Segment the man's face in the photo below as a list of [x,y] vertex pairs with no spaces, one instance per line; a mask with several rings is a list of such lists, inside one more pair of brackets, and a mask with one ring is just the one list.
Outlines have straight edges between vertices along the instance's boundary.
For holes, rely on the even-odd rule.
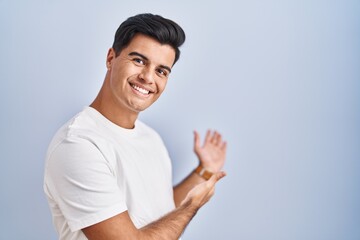
[[165,88],[175,57],[175,50],[169,45],[163,45],[152,38],[141,34],[136,34],[127,47],[120,52],[119,56],[115,57],[115,53],[113,49],[109,50],[107,62],[111,100],[118,109],[137,113],[147,108],[159,98]]

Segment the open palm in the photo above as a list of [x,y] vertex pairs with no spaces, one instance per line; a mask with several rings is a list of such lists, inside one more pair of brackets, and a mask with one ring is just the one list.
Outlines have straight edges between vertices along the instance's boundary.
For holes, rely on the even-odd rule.
[[201,165],[206,169],[214,173],[220,171],[224,165],[226,156],[226,147],[227,145],[225,141],[223,141],[222,137],[217,131],[213,131],[208,130],[206,134],[204,142],[202,146],[201,145],[200,137],[198,132],[194,131],[194,151],[199,159]]

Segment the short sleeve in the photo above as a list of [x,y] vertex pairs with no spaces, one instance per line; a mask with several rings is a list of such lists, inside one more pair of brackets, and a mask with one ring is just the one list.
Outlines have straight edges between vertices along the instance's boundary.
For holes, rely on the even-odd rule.
[[125,191],[121,184],[120,176],[116,176],[113,164],[99,148],[96,144],[86,139],[78,137],[72,137],[66,139],[59,143],[53,151],[49,153],[46,167],[45,182],[50,195],[57,204],[72,231],[76,231],[99,222],[107,219],[127,210],[125,198]]

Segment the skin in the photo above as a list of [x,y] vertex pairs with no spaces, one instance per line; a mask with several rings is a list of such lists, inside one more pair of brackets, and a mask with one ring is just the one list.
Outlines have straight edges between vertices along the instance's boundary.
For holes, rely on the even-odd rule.
[[[113,48],[109,49],[106,61],[107,71],[103,85],[97,97],[90,106],[94,108],[115,124],[128,129],[132,129],[140,112],[146,109],[158,99],[164,90],[175,58],[175,50],[169,45],[164,45],[149,37],[141,34],[136,34],[127,47],[122,50],[117,57]],[[126,211],[106,220],[83,229],[82,230],[88,239],[93,240],[115,239],[166,240],[178,239],[187,225],[202,206],[213,196],[216,183],[226,174],[220,171],[224,165],[226,152],[226,144],[219,133],[208,131],[202,145],[199,134],[194,131],[194,151],[198,157],[199,163],[208,170],[214,173],[212,177],[206,181],[194,172],[185,178],[181,183],[174,187],[174,198],[176,209],[159,219],[139,229],[135,227]],[[140,88],[147,91],[139,90]]]
[[[226,149],[227,145],[225,141],[222,140],[222,136],[216,131],[212,132],[208,129],[203,145],[201,145],[201,141],[198,132],[194,131],[194,151],[197,156],[199,160],[199,164],[209,171],[216,173],[220,172],[225,162],[226,154]],[[174,187],[174,197],[175,205],[179,206],[182,201],[186,198],[188,193],[198,184],[205,182],[205,180],[196,173],[192,172],[181,183]]]
[[[158,99],[164,90],[175,58],[175,52],[171,46],[167,45],[162,45],[153,39],[143,35],[137,34],[126,48],[123,49],[117,57],[113,48],[109,49],[106,61],[107,68],[108,70],[105,77],[104,83],[97,97],[91,105],[111,121],[122,127],[131,129],[140,112],[146,109]],[[149,94],[144,94],[134,89],[134,85],[150,91]]]

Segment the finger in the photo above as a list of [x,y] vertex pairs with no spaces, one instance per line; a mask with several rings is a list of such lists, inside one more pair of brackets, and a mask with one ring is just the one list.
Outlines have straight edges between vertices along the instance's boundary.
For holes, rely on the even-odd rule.
[[215,145],[219,144],[218,143],[218,139],[219,133],[216,131],[215,130],[212,134],[211,143]]
[[196,149],[200,148],[200,137],[197,131],[194,131],[194,149]]
[[222,143],[222,138],[221,134],[217,132],[216,141],[215,145],[216,144],[218,146],[220,146]]
[[207,142],[211,142],[212,137],[211,136],[211,131],[209,130],[207,130],[204,143],[205,145]]
[[215,191],[215,186],[211,188],[207,195],[207,199],[208,197],[209,199],[214,195]]
[[218,137],[217,139],[218,134],[215,130],[212,134],[211,143],[215,145],[217,144],[217,141]]
[[204,203],[208,202],[212,197],[214,195],[215,191],[215,187],[211,187],[213,188],[210,188],[208,192],[206,194],[203,200]]
[[226,151],[227,147],[227,143],[228,142],[224,141],[221,146],[221,149],[224,151]]
[[226,176],[226,173],[223,171],[219,171],[221,172],[214,173],[208,181],[210,184],[214,185],[222,178]]

